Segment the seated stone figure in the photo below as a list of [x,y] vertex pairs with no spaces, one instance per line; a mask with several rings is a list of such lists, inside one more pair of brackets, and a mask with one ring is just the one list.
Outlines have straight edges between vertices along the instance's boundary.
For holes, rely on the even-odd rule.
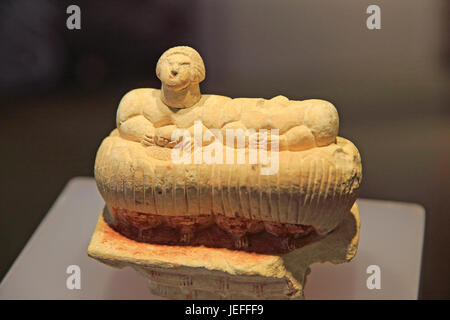
[[[163,85],[161,89],[136,89],[126,94],[121,100],[117,113],[117,128],[103,142],[96,157],[95,174],[98,187],[107,205],[107,222],[119,232],[135,240],[154,243],[185,245],[201,245],[245,250],[264,253],[278,253],[285,252],[319,239],[335,229],[355,201],[361,178],[361,163],[358,151],[350,141],[337,136],[339,120],[337,111],[331,103],[321,100],[292,101],[281,95],[271,99],[245,98],[233,99],[225,96],[201,94],[199,84],[205,77],[205,68],[201,57],[194,49],[187,47],[174,47],[164,52],[157,64],[156,72]],[[201,134],[211,130],[226,136],[230,129],[255,132],[276,131],[276,155],[280,162],[275,174],[261,175],[259,171],[261,164],[249,163],[230,164],[218,163],[175,163],[171,156],[174,147],[182,145],[182,141],[174,138],[176,132],[183,130],[195,136],[195,127],[200,123]],[[225,140],[219,141],[216,133],[215,139],[201,141],[200,147],[206,150],[211,141],[224,143],[223,149],[245,148],[247,157],[252,147],[261,147],[265,138],[258,134],[256,144],[252,145],[251,139],[245,140],[245,146],[225,145]]]
[[194,49],[187,47],[175,47],[165,52],[158,61],[156,72],[162,83],[162,89],[140,89],[134,90],[125,95],[120,103],[117,115],[117,126],[122,137],[148,145],[155,144],[170,147],[174,146],[177,141],[171,141],[172,132],[176,129],[183,128],[193,131],[194,120],[200,120],[207,129],[256,129],[280,129],[279,144],[280,150],[298,151],[328,145],[335,142],[338,130],[338,115],[334,106],[326,101],[318,100],[293,101],[282,96],[278,96],[270,100],[251,98],[241,98],[235,99],[217,95],[201,95],[199,84],[205,77],[205,68],[201,57]]

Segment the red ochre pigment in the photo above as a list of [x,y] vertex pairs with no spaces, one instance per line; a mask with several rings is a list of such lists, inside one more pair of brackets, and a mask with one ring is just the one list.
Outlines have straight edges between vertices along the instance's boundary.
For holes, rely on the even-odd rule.
[[251,220],[246,218],[238,217],[227,217],[220,215],[207,215],[191,217],[183,216],[166,216],[136,212],[124,209],[114,208],[110,210],[105,206],[104,215],[105,221],[115,230],[126,237],[139,242],[184,246],[202,246],[217,248],[224,248],[266,254],[283,254],[316,241],[324,237],[318,234],[312,226]]

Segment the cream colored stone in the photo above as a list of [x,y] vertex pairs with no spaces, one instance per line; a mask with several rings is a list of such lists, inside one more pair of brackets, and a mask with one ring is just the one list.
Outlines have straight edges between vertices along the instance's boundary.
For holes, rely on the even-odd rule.
[[326,232],[335,228],[355,201],[361,173],[359,154],[353,144],[345,139],[338,137],[337,143],[319,148],[296,152],[280,152],[279,174],[262,176],[259,171],[260,165],[242,164],[238,165],[216,164],[206,165],[186,164],[173,164],[170,158],[170,149],[156,146],[145,148],[138,143],[121,138],[116,132],[104,140],[98,152],[95,172],[98,188],[105,201],[110,207],[123,208],[140,212],[170,216],[195,216],[208,214],[223,215],[230,217],[240,216],[265,221],[310,225]]
[[88,255],[101,262],[116,268],[131,267],[137,271],[149,281],[150,291],[154,294],[177,299],[304,299],[304,288],[311,264],[329,262],[336,264],[348,262],[356,255],[359,238],[360,220],[358,208],[355,202],[351,210],[347,211],[341,223],[334,232],[320,241],[283,255],[266,255],[233,250],[212,248],[157,245],[137,242],[120,235],[108,226],[101,214],[88,249]]
[[[95,164],[95,176],[98,188],[106,203],[106,212],[126,213],[123,219],[124,229],[117,229],[131,237],[137,232],[137,239],[163,221],[172,227],[176,238],[181,233],[181,243],[189,244],[195,224],[216,222],[220,227],[229,226],[235,242],[234,248],[246,249],[248,244],[245,232],[268,232],[283,244],[289,253],[281,255],[260,254],[234,250],[197,247],[160,245],[136,242],[116,232],[100,217],[88,250],[91,257],[115,267],[131,266],[148,279],[152,293],[172,298],[291,299],[302,298],[306,275],[312,263],[329,261],[337,264],[351,260],[356,253],[359,236],[359,213],[355,202],[362,175],[361,160],[358,150],[350,141],[338,136],[339,118],[335,107],[330,102],[316,99],[296,101],[280,96],[268,100],[260,98],[231,98],[223,96],[201,94],[199,84],[205,77],[205,68],[201,57],[194,49],[187,47],[176,47],[166,51],[157,62],[156,73],[162,83],[161,90],[144,88],[131,91],[122,98],[117,111],[117,127],[102,143],[98,151]],[[230,151],[236,161],[238,151],[242,153],[246,163],[223,164],[217,163],[186,164],[174,162],[172,152],[177,144],[184,141],[179,138],[173,139],[173,133],[183,130],[193,136],[197,121],[201,122],[200,131],[211,139],[200,143],[200,155],[204,156],[214,149],[225,158]],[[261,170],[268,165],[250,163],[251,154],[267,140],[260,129],[279,130],[279,152],[271,147],[272,155],[279,160],[278,169],[272,175],[262,175]],[[255,130],[258,141],[254,146],[247,141],[226,144],[227,129]],[[313,238],[298,238],[307,227],[316,232]],[[245,221],[244,227],[232,228],[229,221]],[[292,237],[304,241],[301,248],[291,243]],[[264,250],[267,242],[260,242]],[[222,142],[217,132],[223,135]]]
[[[246,218],[272,222],[313,225],[322,235],[336,228],[356,199],[361,179],[361,160],[357,149],[350,141],[337,136],[339,123],[337,109],[329,102],[317,99],[294,101],[280,95],[269,100],[258,98],[232,98],[215,95],[200,95],[199,83],[205,78],[204,64],[199,54],[190,47],[175,47],[165,52],[159,60],[156,69],[158,78],[162,81],[162,89],[136,89],[126,94],[121,101],[117,113],[117,130],[104,140],[98,151],[95,166],[95,175],[99,190],[108,206],[167,216],[195,216],[207,214]],[[246,164],[176,164],[172,161],[171,150],[179,141],[170,141],[174,130],[185,129],[192,134],[195,120],[201,120],[203,132],[212,129],[219,129],[225,138],[227,129],[279,129],[279,169],[277,173],[269,176],[260,175],[261,164],[248,164],[250,145],[245,145]],[[212,141],[203,142],[203,154],[217,145]],[[222,145],[224,156],[230,147]]]
[[[222,130],[224,136],[226,127],[238,127],[244,130],[251,129],[279,129],[281,143],[280,151],[285,150],[298,151],[328,145],[335,142],[338,131],[339,121],[337,112],[334,106],[329,102],[322,100],[289,101],[284,97],[276,97],[270,100],[245,98],[232,99],[227,97],[212,95],[202,95],[199,101],[190,107],[179,110],[166,105],[161,99],[161,91],[156,89],[136,89],[126,94],[120,102],[117,114],[117,127],[122,137],[131,141],[144,142],[146,135],[151,136],[155,134],[154,128],[164,128],[164,137],[170,137],[173,130],[178,129],[193,130],[194,121],[199,120],[208,129],[217,129]],[[280,105],[276,108],[277,102],[281,100],[287,106]]]
[[[145,137],[158,138],[161,133],[165,140],[170,140],[171,132],[176,129],[192,129],[195,120],[201,120],[207,129],[225,129],[225,127],[248,129],[280,129],[280,150],[288,150],[297,151],[321,146],[325,146],[335,142],[339,124],[338,114],[334,106],[327,101],[315,99],[300,101],[291,101],[286,97],[278,96],[268,100],[257,98],[242,98],[232,99],[228,97],[213,95],[201,95],[199,84],[205,77],[205,68],[201,57],[194,49],[187,47],[174,47],[164,52],[157,64],[156,73],[162,84],[161,90],[151,89],[136,89],[126,94],[120,102],[117,114],[117,127],[123,138],[147,144],[152,142]],[[161,128],[156,133],[154,128]]]
[[189,47],[183,46],[179,46],[170,49],[163,53],[157,64],[156,71],[157,77],[162,81],[161,99],[166,105],[175,108],[187,108],[192,106],[199,101],[201,97],[199,83],[205,79],[205,69],[203,61],[197,51]]

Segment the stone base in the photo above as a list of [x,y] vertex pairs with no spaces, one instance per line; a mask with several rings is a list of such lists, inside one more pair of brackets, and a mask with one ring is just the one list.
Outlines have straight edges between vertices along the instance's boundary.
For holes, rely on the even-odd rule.
[[115,268],[132,267],[148,280],[151,293],[173,299],[303,299],[305,282],[311,264],[316,263],[330,262],[337,264],[350,261],[355,255],[358,248],[360,220],[358,208],[355,203],[341,224],[324,239],[282,255],[272,255],[252,253],[230,249],[184,246],[173,246],[143,243],[129,239],[116,232],[106,224],[101,213],[88,249],[88,256]]

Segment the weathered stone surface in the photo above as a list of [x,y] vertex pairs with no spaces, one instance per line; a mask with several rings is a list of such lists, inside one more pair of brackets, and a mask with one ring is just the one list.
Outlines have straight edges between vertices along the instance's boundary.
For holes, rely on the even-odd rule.
[[[302,298],[305,276],[311,263],[328,261],[339,263],[349,261],[356,253],[359,231],[359,215],[355,201],[362,177],[361,159],[357,148],[348,140],[338,136],[339,122],[338,112],[332,103],[317,99],[294,101],[280,95],[271,99],[253,98],[238,98],[201,94],[199,84],[206,76],[202,58],[193,48],[175,47],[165,52],[158,61],[156,72],[162,83],[161,90],[148,88],[132,90],[123,97],[117,110],[117,128],[100,144],[95,163],[95,177],[99,191],[106,203],[105,213],[100,218],[89,248],[89,256],[116,267],[131,266],[149,279],[151,291],[160,295],[177,298]],[[175,161],[176,151],[186,155],[187,162]],[[271,162],[262,164],[265,153]],[[227,140],[230,132],[236,135]]]
[[88,249],[89,256],[113,267],[120,268],[128,266],[134,268],[147,279],[152,293],[170,298],[191,299],[303,299],[305,280],[309,267],[314,263],[330,262],[336,264],[348,262],[356,255],[359,240],[360,218],[356,202],[351,210],[347,212],[341,224],[330,234],[322,240],[295,250],[283,255],[269,255],[217,248],[160,245],[136,242],[121,235],[108,226],[101,214]]
[[[165,52],[158,61],[157,74],[162,83],[162,89],[137,89],[126,94],[121,101],[117,113],[117,128],[103,142],[98,151],[95,164],[95,176],[99,190],[116,222],[121,219],[117,213],[126,212],[139,217],[140,223],[151,225],[157,222],[160,215],[164,220],[185,221],[177,226],[181,234],[179,243],[189,243],[201,223],[208,216],[234,237],[234,248],[248,248],[248,235],[239,228],[227,228],[230,220],[249,221],[246,225],[250,234],[252,223],[263,223],[266,231],[273,231],[286,224],[286,229],[312,228],[317,235],[324,235],[335,229],[356,199],[361,179],[361,160],[358,150],[350,141],[337,136],[339,120],[337,111],[331,103],[321,100],[292,101],[281,95],[269,100],[257,98],[232,98],[215,95],[200,95],[199,82],[205,78],[205,69],[201,57],[194,49],[187,47],[175,47]],[[190,154],[191,163],[178,163],[173,158],[172,149],[184,141],[173,139],[176,129],[203,136],[201,140],[191,144],[189,150],[197,148],[201,155],[200,164],[195,161],[195,154]],[[212,146],[226,159],[226,154],[241,152],[245,161],[240,163],[203,163]],[[261,173],[268,165],[250,160],[256,149],[259,161],[262,148],[270,154],[271,160],[277,159],[275,171],[267,175]],[[225,138],[230,129],[248,130],[256,133],[255,144],[246,136],[242,145],[233,137],[231,145]],[[302,232],[285,232],[283,240],[288,250],[290,239],[301,236]],[[144,238],[140,229],[134,238],[142,242]],[[113,224],[116,230],[128,230],[136,225],[123,228]],[[209,132],[211,141],[204,141],[204,135]],[[277,136],[272,136],[272,130],[278,130]],[[270,130],[268,137],[263,130]]]

